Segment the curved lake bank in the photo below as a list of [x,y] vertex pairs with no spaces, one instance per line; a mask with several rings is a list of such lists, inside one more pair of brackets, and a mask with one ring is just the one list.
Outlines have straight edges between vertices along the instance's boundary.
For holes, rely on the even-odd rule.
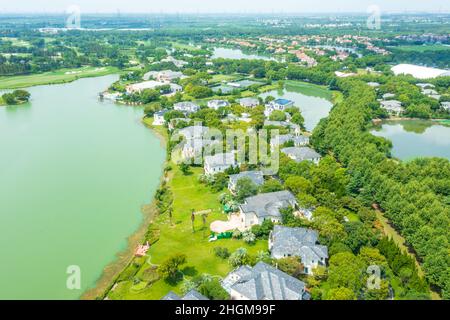
[[274,90],[261,94],[260,97],[265,98],[268,96],[272,96],[276,98],[282,98],[294,101],[294,105],[300,109],[305,120],[305,126],[307,130],[312,132],[321,119],[328,117],[330,111],[333,105],[331,101],[332,99],[332,92],[328,90],[318,86],[306,83],[295,81],[287,81],[285,85],[284,89]]
[[[30,88],[32,100],[29,104],[17,107],[0,107],[0,146],[2,153],[0,161],[0,253],[3,262],[0,266],[0,299],[78,299],[86,289],[93,288],[106,266],[116,260],[116,254],[127,248],[127,238],[137,231],[143,221],[142,206],[151,202],[159,182],[166,153],[159,139],[141,123],[142,110],[98,101],[97,94],[116,80],[118,76],[106,76],[99,78],[86,78],[69,84],[36,87]],[[66,288],[67,268],[73,265],[79,266],[81,271],[81,290],[70,290]]]
[[383,137],[393,142],[392,155],[402,160],[411,160],[418,157],[440,157],[450,159],[450,127],[438,124],[439,123],[423,120],[402,120],[398,121],[389,121],[383,122],[382,126],[371,131],[372,134]]

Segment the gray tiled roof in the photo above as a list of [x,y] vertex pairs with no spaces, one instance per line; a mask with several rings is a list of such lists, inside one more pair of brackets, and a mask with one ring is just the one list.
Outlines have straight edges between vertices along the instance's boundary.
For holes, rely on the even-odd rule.
[[228,282],[230,291],[232,290],[251,300],[303,300],[305,289],[305,283],[263,262],[260,262],[252,268],[248,267],[242,267],[228,275],[224,282],[224,283]]
[[191,290],[182,297],[179,296],[173,292],[172,291],[168,293],[165,297],[162,298],[162,300],[182,300],[186,301],[205,300],[210,300],[204,296],[197,291],[195,290]]
[[187,139],[186,140],[203,138],[202,137],[209,131],[209,128],[204,126],[189,126],[178,131],[178,134],[185,137]]
[[242,172],[238,174],[232,175],[230,175],[230,183],[234,184],[235,186],[240,179],[247,178],[251,180],[255,185],[259,186],[263,184],[264,184],[264,176],[262,171],[245,171],[247,172]]
[[291,256],[296,256],[300,257],[303,264],[310,265],[328,258],[328,250],[326,246],[318,245],[318,231],[301,228],[291,228],[276,225],[274,228],[271,237],[273,245],[271,251],[272,257]]
[[213,156],[206,156],[204,159],[205,165],[207,165],[211,168],[219,166],[227,166],[225,165],[235,166],[236,164],[235,157],[233,153],[220,153],[222,154],[217,154]]
[[[309,138],[305,136],[295,136],[291,134],[287,134],[285,135],[277,135],[279,136],[271,138],[271,145],[277,146],[275,145],[282,145],[286,143],[291,141],[295,143],[293,144],[300,145],[309,144]],[[277,139],[278,137],[278,144],[277,143]]]
[[240,206],[242,212],[247,213],[254,213],[258,217],[281,217],[280,209],[285,208],[292,206],[296,203],[296,199],[292,193],[288,191],[280,191],[271,193],[261,194],[245,199],[245,203]]
[[280,151],[287,155],[295,158],[295,161],[302,162],[300,161],[311,160],[321,158],[321,155],[319,154],[314,150],[308,147],[293,147],[289,148],[285,148]]

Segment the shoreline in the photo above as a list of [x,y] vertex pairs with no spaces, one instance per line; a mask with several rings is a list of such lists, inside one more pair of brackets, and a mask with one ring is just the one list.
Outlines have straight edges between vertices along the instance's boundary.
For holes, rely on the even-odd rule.
[[[101,275],[96,282],[94,287],[90,288],[83,292],[79,299],[80,300],[93,300],[104,299],[109,291],[114,285],[122,272],[133,260],[136,247],[141,244],[142,240],[153,222],[157,212],[155,196],[153,194],[153,198],[149,204],[142,206],[141,211],[143,215],[143,220],[138,227],[136,231],[127,238],[128,243],[126,249],[116,254],[116,258],[104,268]],[[150,130],[159,140],[164,149],[167,150],[167,139],[150,125],[145,122],[145,115],[140,123]],[[161,168],[162,169],[159,186],[162,184],[165,178],[164,169],[167,164],[167,156]]]

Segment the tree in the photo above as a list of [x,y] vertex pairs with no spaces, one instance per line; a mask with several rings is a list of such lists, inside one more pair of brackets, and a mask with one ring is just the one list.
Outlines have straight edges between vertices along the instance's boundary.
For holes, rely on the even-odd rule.
[[290,176],[285,182],[285,187],[292,192],[297,195],[301,192],[305,193],[309,193],[312,191],[313,187],[311,182],[303,177],[299,176]]
[[327,294],[326,296],[326,300],[356,300],[356,298],[355,294],[351,289],[343,287],[338,287],[340,288],[335,288],[330,290]]
[[255,234],[249,231],[245,231],[242,235],[242,240],[248,244],[253,244],[256,240]]
[[158,268],[158,272],[160,276],[166,279],[174,279],[179,271],[179,267],[182,265],[186,264],[187,260],[187,256],[184,254],[175,254],[163,262]]
[[269,219],[265,219],[261,225],[254,225],[251,230],[252,230],[252,233],[259,239],[263,239],[267,240],[270,234],[274,227],[274,223]]
[[182,162],[179,166],[180,169],[184,176],[186,176],[190,174],[191,173],[190,170],[190,166],[186,163]]
[[287,258],[278,259],[276,262],[278,269],[294,277],[298,277],[302,274],[304,269],[298,257],[285,257]]
[[266,181],[264,185],[260,188],[260,192],[263,193],[270,193],[284,190],[284,188],[282,184],[277,180],[273,179]]
[[228,300],[229,298],[229,294],[225,291],[220,283],[218,279],[213,279],[209,281],[206,281],[198,287],[198,291],[203,295],[210,299],[211,300]]
[[258,187],[253,183],[251,179],[247,178],[241,178],[243,179],[239,179],[236,185],[236,197],[239,202],[242,202],[245,198],[256,195],[258,191]]
[[355,293],[360,291],[363,285],[363,281],[365,273],[364,263],[357,257],[351,253],[343,252],[332,256],[329,262],[329,268],[327,284],[332,288],[346,288],[350,290]]
[[249,256],[246,249],[244,248],[240,248],[233,252],[229,258],[229,262],[232,267],[238,267],[249,263]]
[[286,114],[283,112],[278,110],[274,110],[276,111],[273,111],[269,118],[269,120],[274,121],[285,121],[286,119]]

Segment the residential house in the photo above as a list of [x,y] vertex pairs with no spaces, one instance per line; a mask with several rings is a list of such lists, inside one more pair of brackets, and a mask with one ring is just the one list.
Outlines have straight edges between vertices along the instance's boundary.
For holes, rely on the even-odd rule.
[[316,164],[320,163],[321,155],[314,150],[308,147],[291,147],[289,148],[285,148],[280,151],[285,154],[293,160],[297,162],[308,161],[310,161]]
[[281,191],[272,193],[260,194],[252,197],[246,198],[244,204],[240,205],[239,218],[241,225],[239,229],[244,230],[251,228],[254,225],[260,225],[266,220],[270,220],[275,223],[282,223],[282,216],[280,210],[289,207],[295,208],[298,205],[294,195],[288,191]]
[[198,111],[200,108],[199,106],[191,102],[179,102],[174,105],[174,110],[180,111],[185,113],[186,114],[194,113]]
[[178,124],[183,123],[189,124],[192,120],[193,119],[185,118],[175,118],[170,120],[168,126],[169,130],[173,131],[177,126]]
[[383,100],[387,100],[395,98],[396,95],[392,93],[387,93],[382,96]]
[[262,171],[246,171],[238,174],[232,175],[230,175],[228,188],[233,195],[236,191],[237,184],[239,180],[246,178],[251,180],[257,187],[262,186],[264,183],[264,175]]
[[268,117],[272,114],[273,111],[282,111],[284,112],[286,108],[292,107],[294,104],[294,102],[290,100],[284,99],[277,99],[273,101],[272,101],[265,106],[265,116]]
[[378,88],[380,85],[380,83],[376,82],[369,82],[366,84],[373,88]]
[[326,261],[328,258],[328,250],[326,246],[320,245],[318,241],[319,235],[317,231],[303,228],[293,228],[276,225],[270,235],[269,240],[269,248],[272,258],[279,259],[289,257],[299,257],[304,267],[304,274],[313,275],[313,270],[319,266],[326,266]]
[[181,297],[171,291],[166,296],[161,299],[164,300],[168,301],[172,300],[177,301],[181,300],[186,301],[204,301],[209,300],[209,299],[201,294],[197,291],[195,290],[191,290],[183,296]]
[[450,102],[441,102],[441,106],[444,110],[449,111],[450,111]]
[[230,105],[227,101],[223,100],[210,100],[212,101],[208,101],[207,106],[212,109],[217,110],[220,108],[224,107],[228,107]]
[[309,137],[308,137],[301,135],[285,134],[287,135],[279,135],[275,137],[272,137],[270,142],[271,150],[274,151],[276,147],[282,146],[287,143],[289,142],[293,142],[294,146],[297,147],[303,147],[308,145],[310,140]]
[[396,100],[386,100],[380,102],[382,108],[389,112],[390,114],[398,116],[399,115],[404,111],[404,109],[401,102]]
[[255,107],[259,105],[260,105],[259,99],[253,98],[243,98],[239,100],[240,105],[244,107],[251,108]]
[[156,89],[159,87],[165,86],[167,84],[162,82],[150,80],[151,81],[147,81],[139,83],[131,84],[126,87],[126,90],[128,94],[139,93],[147,89]]
[[178,68],[182,68],[190,63],[187,62],[182,60],[179,60],[171,56],[169,56],[166,58],[161,60],[161,62],[167,62],[172,63]]
[[222,287],[230,294],[231,300],[309,300],[310,296],[306,290],[305,283],[267,264],[263,262],[259,262],[254,267],[246,266],[242,266],[229,273],[222,282]]
[[164,118],[164,115],[169,111],[167,110],[160,110],[162,111],[155,112],[154,115],[154,120],[153,125],[157,126],[161,126],[165,124],[166,122]]
[[[188,140],[183,144],[182,153],[182,158],[185,159],[197,159],[203,156],[203,151],[207,148],[211,147],[215,145],[220,145],[220,141],[202,138],[195,138],[193,139]],[[207,152],[206,150],[205,153]]]
[[206,156],[204,159],[204,170],[206,175],[214,175],[218,173],[224,172],[228,169],[237,166],[237,162],[236,162],[234,153],[221,153],[213,156]]
[[182,136],[187,140],[197,139],[201,139],[209,132],[209,128],[204,126],[198,125],[194,126],[191,126],[183,128],[178,131],[178,135]]
[[294,134],[294,135],[298,136],[302,134],[302,131],[300,126],[296,124],[290,122],[282,121],[271,121],[267,120],[264,122],[264,126],[282,127],[286,128],[290,128]]

